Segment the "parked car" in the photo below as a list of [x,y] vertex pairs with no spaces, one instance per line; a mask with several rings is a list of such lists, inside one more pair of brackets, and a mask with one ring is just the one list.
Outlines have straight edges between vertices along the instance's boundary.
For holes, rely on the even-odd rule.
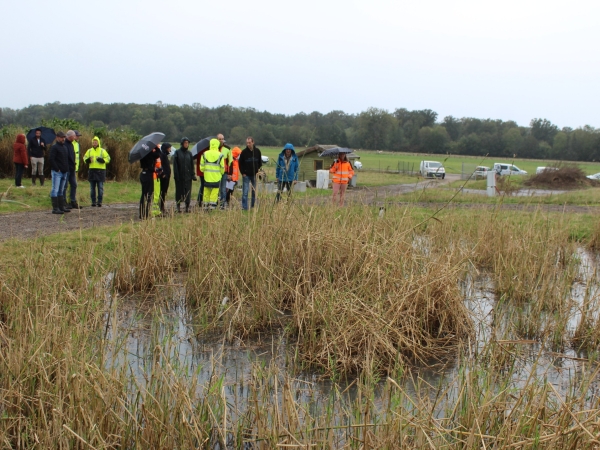
[[264,163],[268,163],[269,161],[269,157],[264,155],[261,155],[262,162]]
[[426,177],[433,177],[445,179],[445,169],[441,162],[433,161],[421,161],[420,164],[420,169],[419,169],[421,176]]
[[527,172],[518,168],[518,167],[512,164],[504,163],[494,163],[493,170],[499,175],[527,175]]
[[486,166],[477,166],[473,174],[473,179],[474,177],[477,181],[479,179],[483,179],[487,178],[487,175],[490,170],[490,168]]
[[545,171],[554,171],[559,169],[556,167],[537,167],[536,170],[536,174],[539,174]]
[[589,175],[586,177],[589,179],[596,180],[600,181],[600,173],[595,173],[597,174]]

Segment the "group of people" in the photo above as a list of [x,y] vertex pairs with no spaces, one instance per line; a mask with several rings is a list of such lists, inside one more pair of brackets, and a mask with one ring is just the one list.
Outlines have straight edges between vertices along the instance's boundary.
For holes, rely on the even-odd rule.
[[[80,209],[77,199],[77,183],[80,159],[80,151],[79,140],[82,134],[76,130],[69,130],[65,133],[61,131],[56,134],[56,140],[48,151],[48,160],[51,170],[51,179],[52,185],[50,193],[53,214],[62,214],[67,213],[74,209]],[[26,138],[24,134],[18,134],[13,148],[14,152],[13,159],[15,166],[15,185],[20,188],[25,188],[22,184],[22,175],[31,163],[32,185],[36,186],[37,177],[42,187],[45,181],[44,170],[44,158],[48,143],[43,139],[41,129],[36,129],[34,136],[30,139],[25,149],[25,142]],[[101,140],[94,135],[91,148],[87,150],[83,157],[83,162],[89,165],[88,170],[88,180],[90,184],[90,196],[93,207],[101,207],[103,199],[103,186],[106,179],[106,166],[110,161],[110,154],[101,147]],[[67,201],[67,189],[70,184],[70,190],[69,201]]]
[[[238,147],[231,148],[227,145],[223,134],[218,134],[216,139],[211,139],[208,148],[192,156],[189,138],[181,138],[179,149],[170,157],[173,147],[168,141],[152,149],[140,162],[140,180],[142,191],[139,208],[140,219],[162,215],[165,211],[165,203],[172,174],[175,184],[176,213],[182,213],[182,203],[186,212],[190,212],[193,181],[200,181],[197,202],[198,206],[208,210],[227,207],[241,174],[242,182],[241,206],[244,211],[256,205],[257,176],[263,164],[261,150],[255,145],[253,137],[246,138],[246,147],[242,150]],[[49,163],[51,167],[52,186],[50,195],[54,214],[64,214],[73,209],[80,209],[76,195],[80,156],[79,141],[81,134],[78,130],[70,130],[66,133],[57,132],[55,143],[49,148]],[[39,177],[40,185],[44,185],[44,155],[47,144],[41,136],[41,130],[37,129],[25,148],[25,134],[19,134],[14,145],[15,186],[24,188],[21,182],[24,171],[31,164],[32,186]],[[86,151],[83,160],[88,166],[88,180],[90,184],[90,197],[93,208],[102,206],[106,176],[106,166],[110,161],[110,154],[102,148],[100,139],[94,135],[91,148]],[[277,191],[276,202],[280,201],[282,192],[286,189],[289,197],[298,179],[299,171],[299,161],[292,143],[287,143],[277,159],[276,172]],[[333,203],[343,206],[346,188],[355,171],[344,153],[340,153],[330,168],[333,184]],[[70,201],[66,201],[68,185],[70,185]]]
[[[165,214],[165,201],[168,191],[170,178],[172,173],[175,184],[176,213],[181,213],[184,204],[186,213],[190,212],[192,197],[192,181],[200,181],[197,199],[198,206],[208,210],[219,208],[224,209],[228,206],[233,192],[242,175],[242,209],[246,210],[255,206],[256,200],[256,185],[257,175],[262,166],[262,155],[260,149],[256,146],[252,137],[246,138],[246,147],[242,150],[238,147],[231,148],[227,145],[223,134],[218,134],[216,138],[209,141],[208,148],[193,156],[190,147],[190,140],[185,137],[181,139],[179,149],[175,151],[170,162],[169,157],[173,146],[167,142],[153,148],[147,155],[140,160],[140,181],[142,189],[139,210],[140,219]],[[297,159],[294,154],[295,164],[287,167],[293,171],[286,171],[286,179],[297,179]],[[250,195],[250,206],[247,200]]]

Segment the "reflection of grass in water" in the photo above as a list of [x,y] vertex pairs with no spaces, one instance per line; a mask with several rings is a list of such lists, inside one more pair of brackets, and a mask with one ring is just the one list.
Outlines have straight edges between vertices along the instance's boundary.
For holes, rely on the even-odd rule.
[[[598,432],[598,399],[592,384],[596,375],[594,361],[573,367],[578,372],[557,389],[547,377],[543,344],[552,341],[566,311],[563,295],[571,277],[570,236],[590,236],[591,218],[568,221],[557,216],[525,213],[442,212],[436,221],[423,221],[431,211],[389,208],[381,220],[374,209],[356,208],[338,210],[281,205],[272,211],[194,215],[81,234],[73,233],[24,242],[2,243],[0,320],[2,433],[9,446],[54,448],[57,442],[99,448],[130,447],[132,442],[150,448],[188,448],[215,444],[242,447],[245,440],[257,447],[316,444],[326,449],[352,445],[375,448],[422,447],[592,447]],[[168,317],[157,314],[150,323],[151,337],[143,351],[144,377],[140,380],[127,364],[107,364],[108,350],[120,349],[123,361],[131,355],[121,341],[103,340],[106,323],[106,288],[114,296],[113,311],[129,299],[124,293],[143,294],[168,290],[176,273],[186,272],[187,303],[205,317],[206,328],[246,340],[285,324],[293,353],[286,358],[287,372],[275,364],[256,364],[248,377],[232,382],[219,370],[219,360],[213,360],[207,382],[196,375],[201,368],[184,364],[178,354],[179,336]],[[463,324],[453,323],[464,317],[458,279],[485,270],[496,283],[527,274],[529,282],[515,283],[495,307],[514,312],[510,320],[497,320],[488,342],[478,348]],[[396,347],[393,361],[388,346],[410,344],[423,360],[428,353],[452,359],[446,342],[460,345],[455,378],[432,384],[419,377],[411,389],[404,348]],[[530,362],[517,320],[521,313],[515,304],[531,317],[534,310],[556,327],[543,324],[535,338],[541,350]],[[353,380],[352,366],[361,372],[352,386],[334,384],[327,392],[294,373],[301,363],[322,368],[319,372]],[[587,301],[590,311],[599,308],[592,294]],[[108,272],[115,272],[114,283],[104,286]],[[231,299],[224,311],[221,304],[225,294]],[[499,238],[505,249],[492,246]]]

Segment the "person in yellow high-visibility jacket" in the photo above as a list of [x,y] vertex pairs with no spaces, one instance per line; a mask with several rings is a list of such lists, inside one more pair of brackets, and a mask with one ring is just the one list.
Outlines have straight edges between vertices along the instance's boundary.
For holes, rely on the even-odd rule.
[[205,208],[210,209],[216,208],[219,195],[219,191],[221,180],[225,171],[225,160],[224,156],[219,150],[220,142],[216,139],[211,139],[209,145],[209,150],[205,151],[201,156],[200,169],[204,174],[204,182],[203,203]]
[[[93,207],[101,207],[103,199],[103,185],[106,179],[106,164],[110,162],[110,157],[107,151],[101,147],[100,139],[96,136],[92,140],[92,148],[88,149],[85,154],[83,160],[85,163],[89,164],[88,175],[88,180],[90,183],[90,195]],[[98,194],[96,198],[96,186],[98,190]]]

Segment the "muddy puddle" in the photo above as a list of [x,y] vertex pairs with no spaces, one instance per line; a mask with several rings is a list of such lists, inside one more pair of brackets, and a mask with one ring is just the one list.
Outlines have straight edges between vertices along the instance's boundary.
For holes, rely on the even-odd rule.
[[[317,406],[322,402],[326,402],[334,388],[334,382],[322,378],[319,373],[300,372],[292,367],[293,343],[286,342],[283,332],[258,336],[251,341],[227,342],[218,336],[203,334],[200,319],[188,308],[183,285],[175,284],[160,289],[167,300],[157,301],[157,297],[139,298],[135,297],[108,299],[107,303],[116,305],[106,327],[106,367],[127,366],[142,388],[149,376],[157,357],[167,360],[180,375],[189,378],[196,377],[197,385],[201,387],[217,377],[221,379],[227,401],[239,407],[249,400],[251,383],[257,371],[276,368],[280,376],[288,376],[296,383],[299,402],[303,400]],[[466,345],[464,351],[475,355],[491,343],[502,346],[510,360],[512,385],[516,390],[533,378],[548,381],[563,395],[573,386],[572,380],[584,373],[590,373],[598,367],[585,352],[579,352],[567,345],[558,348],[538,339],[532,339],[509,333],[510,321],[514,321],[514,315],[508,313],[510,305],[499,305],[492,280],[483,274],[460,281],[465,301],[471,313],[475,326],[474,340]],[[570,336],[576,331],[586,304],[597,301],[600,291],[597,274],[600,262],[598,257],[580,248],[577,253],[579,272],[570,292],[570,306],[564,332]],[[463,370],[456,355],[452,355],[446,361],[427,367],[408,367],[403,388],[406,393],[417,396],[423,396],[423,386],[436,387],[444,386],[449,403],[458,395],[458,381]],[[356,392],[354,382],[336,380],[335,389],[341,389],[351,402]],[[491,365],[481,370],[504,370],[499,366]],[[588,388],[594,396],[599,387],[593,384]],[[597,320],[599,307],[589,313]],[[527,310],[519,312],[526,316]]]

